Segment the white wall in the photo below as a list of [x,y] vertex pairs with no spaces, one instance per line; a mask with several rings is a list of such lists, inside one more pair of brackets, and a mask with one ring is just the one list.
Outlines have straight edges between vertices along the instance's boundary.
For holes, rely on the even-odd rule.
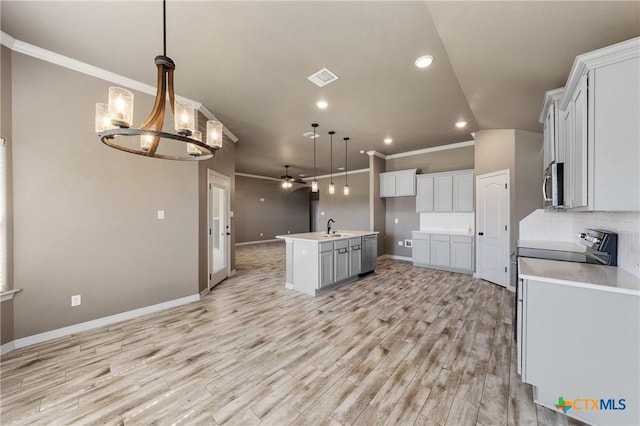
[[640,277],[640,212],[626,212],[622,213],[610,212],[591,212],[547,211],[540,208],[520,222],[520,240],[538,240],[579,242],[578,233],[585,228],[591,228],[607,230],[618,233],[618,266],[623,269],[635,275]]

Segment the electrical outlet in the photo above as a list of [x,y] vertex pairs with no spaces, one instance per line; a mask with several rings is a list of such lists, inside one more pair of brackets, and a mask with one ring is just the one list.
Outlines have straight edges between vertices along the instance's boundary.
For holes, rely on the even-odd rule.
[[163,220],[165,217],[165,211],[163,210],[158,210],[157,213],[157,217],[159,220]]
[[260,233],[260,237],[263,237],[263,233]]
[[395,224],[398,224],[399,222],[398,218],[395,218],[394,220]]
[[404,244],[403,241],[398,241],[398,245],[401,246],[405,245]]
[[71,296],[71,306],[77,306],[81,305],[81,295],[75,295]]
[[291,231],[289,230],[286,232],[289,234],[291,234]]

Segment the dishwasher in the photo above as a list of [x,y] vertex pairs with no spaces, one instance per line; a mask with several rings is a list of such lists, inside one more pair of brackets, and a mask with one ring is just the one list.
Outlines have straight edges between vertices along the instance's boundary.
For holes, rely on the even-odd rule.
[[375,234],[373,235],[367,235],[362,237],[362,257],[361,259],[362,263],[361,276],[366,274],[374,271],[377,265],[377,252],[378,238]]

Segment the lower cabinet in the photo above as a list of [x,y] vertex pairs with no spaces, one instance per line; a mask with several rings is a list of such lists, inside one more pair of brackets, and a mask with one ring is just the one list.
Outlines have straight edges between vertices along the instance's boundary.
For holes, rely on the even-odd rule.
[[319,244],[319,281],[320,287],[322,287],[333,284],[335,282],[334,277],[334,261],[333,242],[325,242]]
[[460,235],[432,234],[421,232],[413,232],[413,262],[415,266],[427,267],[465,273],[472,273],[474,269],[474,245],[472,236]]
[[362,240],[361,237],[335,241],[330,241],[319,243],[319,284],[321,288],[343,281],[356,276],[360,274],[362,269]]

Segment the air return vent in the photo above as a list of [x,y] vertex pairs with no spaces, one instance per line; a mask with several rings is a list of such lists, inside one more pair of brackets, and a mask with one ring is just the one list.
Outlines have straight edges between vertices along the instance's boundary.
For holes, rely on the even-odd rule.
[[315,73],[308,77],[309,80],[318,86],[322,87],[333,82],[339,78],[333,73],[326,68],[324,68],[319,71]]

